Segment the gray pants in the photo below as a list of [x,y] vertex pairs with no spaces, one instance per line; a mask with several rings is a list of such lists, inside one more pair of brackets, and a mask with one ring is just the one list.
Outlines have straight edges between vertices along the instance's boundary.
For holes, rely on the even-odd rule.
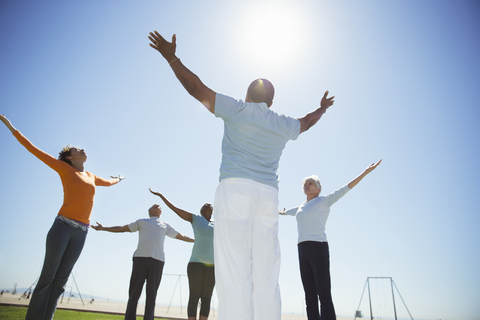
[[73,268],[82,251],[86,238],[87,232],[71,226],[66,223],[56,219],[47,235],[46,244],[46,250],[43,268],[37,284],[34,291],[27,311],[26,320],[51,320],[56,310],[58,300],[64,291],[64,287]]

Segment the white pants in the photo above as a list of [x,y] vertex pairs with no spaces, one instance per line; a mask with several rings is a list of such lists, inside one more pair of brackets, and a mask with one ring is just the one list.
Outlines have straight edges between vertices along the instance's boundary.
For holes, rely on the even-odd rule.
[[280,250],[278,238],[278,190],[273,187],[248,179],[236,178],[229,178],[221,181],[216,191],[214,208],[215,214],[214,242],[216,287],[219,303],[218,320],[281,320],[281,302],[278,282],[280,265]]

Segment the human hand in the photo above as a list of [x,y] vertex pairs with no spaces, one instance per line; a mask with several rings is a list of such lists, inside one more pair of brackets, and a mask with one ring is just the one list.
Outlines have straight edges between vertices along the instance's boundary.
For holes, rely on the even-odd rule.
[[116,176],[111,176],[111,178],[116,179],[120,180],[117,182],[119,182],[124,179],[125,179],[125,177],[120,175]]
[[365,169],[365,173],[367,174],[374,170],[382,161],[382,159],[380,159],[377,163],[373,163],[368,167]]
[[11,122],[6,118],[4,114],[0,114],[0,119],[7,127],[11,126]]
[[91,225],[89,226],[97,231],[103,230],[104,229],[103,225],[102,225],[97,222],[96,221],[97,225],[97,226]]
[[150,187],[149,190],[152,194],[159,196],[162,195],[158,192],[154,192]]
[[279,215],[285,215],[286,210],[285,209],[284,207],[283,210],[279,210]]
[[168,42],[156,31],[152,32],[150,32],[148,37],[150,41],[151,41],[150,46],[160,52],[165,59],[170,63],[174,60],[176,59],[175,53],[176,51],[176,37],[175,33],[172,37],[172,42]]
[[13,134],[16,130],[11,123],[9,119],[6,118],[4,114],[0,114],[0,119],[7,127]]
[[322,108],[327,109],[334,104],[334,100],[335,96],[333,96],[329,98],[327,98],[329,91],[327,90],[324,95],[322,99],[320,104]]

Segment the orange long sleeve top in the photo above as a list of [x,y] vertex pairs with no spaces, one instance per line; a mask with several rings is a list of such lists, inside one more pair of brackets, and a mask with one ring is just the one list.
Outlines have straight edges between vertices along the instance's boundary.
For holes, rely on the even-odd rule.
[[97,176],[87,171],[85,176],[77,169],[65,162],[57,159],[33,145],[30,141],[17,130],[13,134],[17,139],[25,148],[39,159],[58,173],[62,182],[64,194],[64,200],[58,214],[83,223],[89,224],[94,201],[95,186],[111,186],[119,181],[115,179],[105,179]]

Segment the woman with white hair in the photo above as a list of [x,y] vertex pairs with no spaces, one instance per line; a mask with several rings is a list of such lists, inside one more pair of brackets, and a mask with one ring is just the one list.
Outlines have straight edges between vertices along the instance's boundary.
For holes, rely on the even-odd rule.
[[[336,316],[331,295],[331,289],[329,265],[329,251],[327,239],[325,232],[325,227],[329,214],[331,206],[342,197],[380,164],[382,159],[366,168],[360,175],[341,188],[325,196],[319,196],[321,189],[320,181],[316,175],[304,178],[303,183],[303,190],[308,199],[299,206],[286,210],[279,211],[281,215],[289,215],[296,216],[298,233],[298,249],[301,277],[305,293],[306,307],[308,320],[335,320]],[[321,307],[321,313],[319,312],[318,301],[320,299]]]

